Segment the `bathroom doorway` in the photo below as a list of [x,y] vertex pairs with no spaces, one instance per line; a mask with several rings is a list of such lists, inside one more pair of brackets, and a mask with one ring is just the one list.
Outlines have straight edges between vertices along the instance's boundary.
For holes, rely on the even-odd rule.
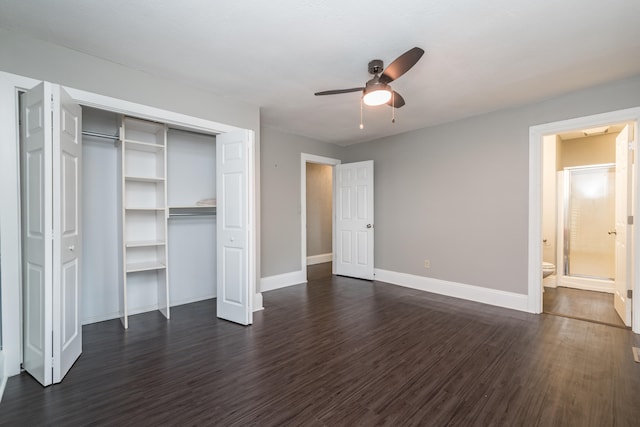
[[[631,128],[630,123],[624,122],[587,129],[582,129],[545,136],[543,143],[543,234],[542,253],[547,273],[543,275],[543,312],[622,327],[630,324],[630,317],[617,313],[614,305],[616,294],[616,273],[620,274],[625,281],[630,274],[621,273],[617,264],[628,266],[626,252],[616,251],[617,237],[617,228],[616,217],[616,205],[626,208],[632,199],[633,186],[629,186],[629,191],[616,191],[616,167],[620,168],[620,153],[616,152],[617,139],[627,137],[622,132]],[[548,274],[550,264],[555,267],[552,274]],[[633,174],[633,169],[629,168],[628,173]]]

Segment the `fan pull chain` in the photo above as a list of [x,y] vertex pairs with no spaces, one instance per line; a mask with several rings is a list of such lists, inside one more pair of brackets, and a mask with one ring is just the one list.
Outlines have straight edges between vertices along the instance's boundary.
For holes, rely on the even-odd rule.
[[363,99],[361,96],[360,109],[360,123],[359,127],[360,129],[364,129],[363,120]]
[[395,92],[392,92],[392,123],[395,123]]

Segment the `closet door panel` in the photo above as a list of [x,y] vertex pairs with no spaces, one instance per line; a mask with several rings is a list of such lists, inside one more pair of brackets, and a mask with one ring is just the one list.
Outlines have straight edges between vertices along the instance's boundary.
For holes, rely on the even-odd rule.
[[217,315],[221,318],[245,325],[252,323],[251,299],[252,285],[250,278],[251,265],[249,251],[249,236],[250,224],[248,215],[250,175],[249,146],[253,135],[248,131],[237,131],[217,136],[217,161],[218,179],[217,183],[218,215],[218,252]]
[[43,83],[22,95],[21,102],[21,131],[22,141],[21,148],[22,210],[23,302],[24,331],[23,342],[23,368],[43,385],[50,385],[52,381],[52,332],[53,328],[52,317],[53,263],[51,231],[53,227],[52,220],[52,117],[49,106],[52,95],[51,84]]
[[82,145],[81,131],[82,127],[82,111],[61,88],[56,86],[54,92],[59,101],[54,104],[54,161],[53,165],[54,177],[54,228],[60,229],[60,238],[54,250],[54,307],[59,307],[54,312],[54,339],[53,346],[54,356],[58,361],[54,364],[53,383],[60,382],[82,352],[82,340],[80,298],[81,288],[80,283],[82,263],[81,191]]

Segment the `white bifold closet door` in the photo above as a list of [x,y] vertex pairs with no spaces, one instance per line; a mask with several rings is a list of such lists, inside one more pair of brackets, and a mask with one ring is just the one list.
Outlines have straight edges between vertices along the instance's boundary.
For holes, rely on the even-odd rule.
[[22,200],[23,289],[23,368],[45,386],[61,381],[82,351],[81,323],[79,305],[80,297],[81,211],[80,191],[81,163],[81,110],[59,86],[44,82],[22,95],[21,110],[22,121],[21,128],[22,141],[21,156]]
[[252,290],[255,289],[254,282],[255,271],[253,258],[251,229],[250,200],[252,181],[250,148],[252,132],[243,130],[216,135],[217,203],[217,317],[245,325],[252,324]]

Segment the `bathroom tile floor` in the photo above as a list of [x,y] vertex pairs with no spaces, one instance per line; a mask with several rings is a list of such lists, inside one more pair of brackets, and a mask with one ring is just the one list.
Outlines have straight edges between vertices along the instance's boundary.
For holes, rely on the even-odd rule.
[[543,309],[544,313],[559,315],[579,319],[592,321],[620,327],[626,327],[615,311],[613,303],[613,295],[608,293],[583,290],[564,287],[558,287],[556,288],[545,288],[543,303]]

